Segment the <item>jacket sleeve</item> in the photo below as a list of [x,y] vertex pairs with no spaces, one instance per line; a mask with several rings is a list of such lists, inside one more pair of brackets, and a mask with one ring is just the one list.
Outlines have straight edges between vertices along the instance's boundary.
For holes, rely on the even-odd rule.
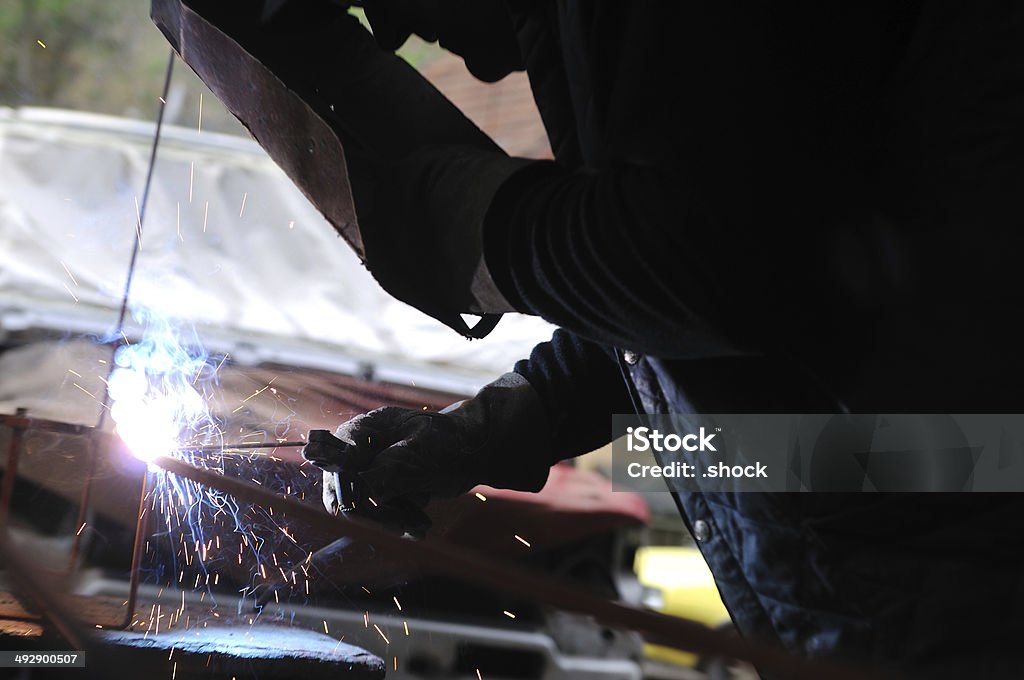
[[559,326],[600,343],[669,358],[685,358],[743,354],[747,349],[729,338],[729,316],[743,313],[734,303],[730,308],[722,273],[738,278],[747,274],[732,270],[729,259],[746,259],[740,252],[751,244],[727,244],[726,230],[721,230],[697,194],[686,190],[691,184],[677,172],[654,167],[622,166],[598,172],[565,169],[555,163],[538,162],[507,180],[492,200],[483,229],[486,264],[499,290],[516,309],[538,315]]
[[552,459],[549,464],[590,452],[608,443],[611,437],[611,414],[633,412],[633,407],[613,349],[601,346],[561,329],[555,332],[551,340],[535,346],[529,358],[516,363],[515,372],[526,378],[542,400],[550,425]]

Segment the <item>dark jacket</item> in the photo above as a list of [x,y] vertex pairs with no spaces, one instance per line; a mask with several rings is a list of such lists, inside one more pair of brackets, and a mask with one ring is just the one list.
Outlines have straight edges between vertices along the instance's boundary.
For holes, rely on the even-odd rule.
[[[521,50],[556,156],[556,164],[540,164],[514,177],[495,197],[485,230],[486,257],[494,279],[510,301],[565,328],[516,367],[542,395],[554,423],[552,435],[562,458],[582,454],[608,441],[611,413],[646,412],[1019,412],[1022,332],[1016,318],[1023,289],[1015,270],[1024,221],[1024,8],[1014,3],[656,3],[565,2],[514,3]],[[1018,495],[776,494],[681,493],[678,502],[740,631],[809,655],[837,655],[877,667],[930,672],[986,668],[998,676],[1023,667],[1024,583],[1020,575],[1024,503]]]

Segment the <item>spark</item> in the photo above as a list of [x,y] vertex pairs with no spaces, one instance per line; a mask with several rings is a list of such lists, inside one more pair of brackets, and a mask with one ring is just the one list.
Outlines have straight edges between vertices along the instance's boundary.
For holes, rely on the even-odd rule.
[[480,501],[487,501],[487,497],[483,494],[479,492],[476,492],[475,495]]
[[328,625],[325,619],[323,622],[323,625],[325,633],[329,635]]
[[36,40],[37,44],[44,49],[47,47],[45,43],[44,43],[39,39]]
[[407,621],[403,621],[403,625],[405,634],[407,637],[409,634],[409,630]]
[[188,195],[188,199],[190,204],[192,203],[193,193],[194,169],[195,162],[193,160],[190,164],[189,190]]
[[476,672],[478,680],[482,680],[482,676],[480,671],[478,667],[476,670]]
[[291,222],[290,220],[288,227],[290,230],[294,228],[295,222],[293,219]]
[[204,209],[203,228],[203,233],[206,233],[207,229],[207,225],[209,208],[209,201],[206,201]]
[[241,401],[239,406],[232,413],[239,411],[243,406],[247,402],[253,398],[257,396],[269,388],[270,384],[268,384]]
[[82,375],[74,370],[69,368],[68,370],[67,368],[67,372],[71,373],[76,376],[80,378],[82,378]]
[[82,531],[83,531],[87,524],[87,523],[84,522],[81,526],[76,533],[76,536],[81,535]]
[[386,644],[390,644],[389,640],[382,630],[377,624],[373,624],[373,626],[384,640]]
[[137,195],[134,199],[137,220],[136,221],[136,231],[138,247],[141,250],[143,246],[142,235],[142,224],[140,208]]
[[516,618],[515,614],[507,610],[503,610],[503,614],[512,619]]
[[513,536],[516,537],[514,538],[523,544],[527,547],[531,547],[531,544],[525,539],[517,534]]
[[71,383],[77,388],[94,399],[96,399],[96,396],[85,388],[80,385],[76,382]]
[[204,93],[200,92],[199,97],[199,104],[198,121],[197,134],[201,134],[202,128],[203,102],[203,94]]
[[397,596],[393,596],[393,600],[395,603],[398,610],[401,612],[402,608],[398,599]]
[[176,202],[176,225],[177,235],[180,241],[184,242],[181,232],[181,209],[180,202]]
[[246,202],[247,196],[247,192],[244,192],[242,198],[241,205],[239,213],[239,217],[242,217],[244,210]]
[[66,264],[60,259],[60,263],[65,271],[71,279],[75,286],[79,285],[76,279]]

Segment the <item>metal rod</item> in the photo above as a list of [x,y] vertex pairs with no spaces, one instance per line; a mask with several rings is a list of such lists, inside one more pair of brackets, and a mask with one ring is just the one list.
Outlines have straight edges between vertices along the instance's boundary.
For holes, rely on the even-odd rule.
[[657,643],[711,657],[733,658],[751,663],[762,672],[796,680],[819,680],[824,677],[834,680],[864,680],[879,675],[868,675],[829,663],[796,657],[767,644],[734,637],[695,622],[633,607],[596,596],[575,586],[522,568],[505,565],[437,539],[417,542],[404,539],[370,523],[356,519],[331,515],[318,508],[276,494],[243,480],[193,466],[170,457],[159,457],[151,462],[167,471],[208,487],[230,494],[240,501],[257,505],[272,505],[295,521],[331,534],[349,536],[361,541],[372,542],[376,549],[396,554],[426,570],[450,575],[456,573],[463,579],[516,596],[539,601],[564,610],[591,616],[605,624],[636,630]]
[[279,448],[294,448],[303,447],[308,443],[305,441],[286,441],[278,443],[257,443],[249,444],[245,443],[218,445],[198,446],[188,446],[180,447],[174,452],[205,453],[213,453],[226,450],[237,451],[256,449]]
[[136,606],[141,571],[142,549],[145,542],[149,517],[146,506],[146,499],[149,483],[150,474],[147,469],[143,476],[142,487],[140,493],[139,507],[135,532],[129,581],[129,592],[128,599],[125,605],[126,609],[125,616],[118,628],[125,629],[132,623]]
[[77,568],[78,558],[81,548],[83,527],[87,520],[90,501],[92,482],[96,472],[97,463],[96,442],[90,438],[86,447],[86,455],[88,459],[87,471],[79,501],[76,523],[76,532],[73,538],[68,557],[67,572],[71,573]]
[[[11,436],[8,447],[2,490],[2,497],[0,497],[0,527],[5,532],[9,520],[11,503],[13,499],[13,491],[16,478],[24,427],[12,425]],[[25,410],[19,407],[15,415],[20,418],[24,416]]]

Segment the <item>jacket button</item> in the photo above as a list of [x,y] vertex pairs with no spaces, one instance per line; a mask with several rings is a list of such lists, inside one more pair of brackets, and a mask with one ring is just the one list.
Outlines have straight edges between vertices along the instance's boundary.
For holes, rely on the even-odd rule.
[[693,525],[694,538],[699,542],[705,542],[710,536],[710,526],[705,520],[698,520]]
[[639,360],[638,354],[630,350],[625,350],[623,353],[623,358],[625,362],[629,365],[635,365]]

